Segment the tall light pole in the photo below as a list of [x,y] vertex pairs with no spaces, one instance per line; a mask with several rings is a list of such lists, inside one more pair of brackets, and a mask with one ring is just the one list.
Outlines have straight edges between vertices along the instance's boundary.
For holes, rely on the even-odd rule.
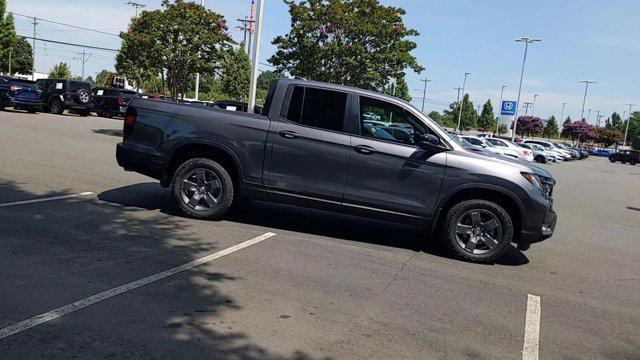
[[253,113],[255,105],[256,89],[257,85],[258,69],[259,53],[261,36],[262,20],[263,13],[264,9],[264,4],[265,0],[258,0],[255,23],[256,27],[255,34],[255,40],[253,44],[252,59],[252,63],[250,83],[250,91],[247,112]]
[[517,100],[514,117],[513,130],[512,137],[512,141],[515,141],[515,137],[516,133],[518,117],[518,108],[520,105],[522,85],[525,66],[528,49],[528,45],[531,43],[540,42],[542,39],[527,37],[522,37],[519,39],[514,40],[517,42],[522,42],[525,44],[525,48],[524,53],[522,65],[521,74],[519,85]]
[[[558,125],[559,127],[562,126],[563,122],[564,122],[563,117],[565,109],[567,102],[563,102],[563,104],[561,114]],[[560,128],[558,132],[558,140],[560,140],[561,132],[562,132],[562,128]]]
[[628,112],[626,125],[625,134],[623,145],[626,146],[627,144],[627,138],[629,126],[630,118],[632,113],[631,108],[637,106],[637,104],[624,104],[630,107]]
[[528,111],[532,104],[531,102],[525,102],[523,106],[525,109],[525,116],[529,115],[528,114]]
[[465,71],[463,84],[462,91],[462,96],[459,102],[459,115],[456,132],[460,132],[461,119],[462,113],[462,105],[464,97],[466,84],[467,76],[472,74]]
[[532,116],[535,116],[535,112],[534,114],[535,108],[536,100],[538,96],[538,94],[534,94],[534,97],[532,105]]
[[424,112],[424,109],[426,97],[426,93],[427,83],[431,81],[431,79],[426,78],[424,79],[420,79],[421,82],[424,82],[423,92],[422,105],[421,112],[425,113]]
[[[504,89],[507,87],[506,85],[502,85],[501,87],[501,91],[500,100],[498,105],[500,110],[499,111],[499,117],[500,119],[502,105]],[[500,125],[500,121],[498,119],[496,126],[496,135],[498,134],[499,126]]]
[[585,80],[581,80],[580,82],[585,83],[585,90],[583,100],[581,113],[580,120],[584,119],[584,113],[586,98],[589,85],[590,84],[596,83],[596,81]]
[[[196,73],[195,84],[195,100],[198,100],[199,98],[199,91],[200,75],[199,73],[200,72]],[[205,7],[205,0],[201,0],[199,4],[203,7]]]
[[588,110],[588,114],[586,120],[587,124],[588,123],[592,109],[589,108]]
[[32,58],[33,58],[32,65],[32,81],[35,81],[36,63],[36,38],[37,34],[36,29],[37,25],[39,24],[36,17],[33,17],[33,22],[32,20],[33,28],[33,50],[32,48],[33,53]]

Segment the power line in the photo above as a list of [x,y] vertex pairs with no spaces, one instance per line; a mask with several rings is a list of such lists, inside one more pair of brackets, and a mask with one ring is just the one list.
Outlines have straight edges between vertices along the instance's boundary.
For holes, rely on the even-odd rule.
[[82,30],[108,35],[119,37],[119,35],[117,34],[107,32],[99,30],[82,27],[80,26],[63,23],[51,20],[44,19],[26,15],[24,14],[16,13],[12,13],[15,15],[31,19],[36,19],[42,22],[46,22],[55,24],[69,27]]
[[17,35],[25,39],[29,39],[34,40],[46,42],[59,44],[63,45],[74,46],[82,47],[90,49],[105,51],[115,52],[119,52],[120,50],[87,45],[58,41],[27,36],[21,35]]

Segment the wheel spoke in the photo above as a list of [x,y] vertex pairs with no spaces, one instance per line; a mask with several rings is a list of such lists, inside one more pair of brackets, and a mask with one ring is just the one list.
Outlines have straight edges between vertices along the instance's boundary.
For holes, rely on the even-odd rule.
[[487,235],[484,235],[480,237],[481,241],[490,249],[493,249],[498,243],[496,240],[491,237]]
[[188,204],[190,207],[195,208],[199,203],[203,195],[196,193],[189,199]]
[[205,174],[203,169],[197,169],[196,172],[196,179],[198,186],[201,186],[205,184]]
[[481,224],[481,227],[484,232],[488,232],[500,226],[499,222],[495,219],[492,219],[492,220],[485,222]]
[[206,193],[204,196],[205,202],[209,205],[207,206],[214,207],[217,202],[217,201],[210,193]]
[[475,250],[477,243],[477,238],[473,236],[472,236],[466,244],[465,247],[466,250],[472,252]]
[[472,226],[475,227],[480,226],[481,223],[481,219],[480,214],[478,211],[474,211],[470,214],[472,222]]
[[210,187],[211,190],[216,190],[221,188],[221,184],[219,180],[219,179],[216,178],[211,181],[207,183]]
[[465,224],[458,223],[456,226],[456,230],[455,228],[456,233],[461,234],[471,234],[472,227],[468,225],[463,225]]
[[185,179],[184,181],[183,179],[183,186],[189,191],[193,192],[197,191],[197,184],[194,183]]

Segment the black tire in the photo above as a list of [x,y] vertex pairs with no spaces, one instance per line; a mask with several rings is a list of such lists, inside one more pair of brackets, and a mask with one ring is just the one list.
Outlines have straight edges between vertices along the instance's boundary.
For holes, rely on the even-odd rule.
[[631,160],[629,163],[630,165],[634,166],[638,163],[634,160]]
[[49,101],[48,107],[49,109],[49,113],[54,114],[60,115],[64,112],[64,108],[60,100],[56,98],[54,98]]
[[615,159],[611,158],[609,158],[609,160],[611,163],[615,163]]
[[31,107],[27,108],[28,113],[35,114],[37,111],[35,107]]
[[539,156],[536,156],[534,160],[539,163],[546,163],[546,159],[545,156],[541,155],[537,155]]
[[[444,226],[442,230],[442,239],[445,245],[452,255],[472,262],[493,263],[505,253],[509,247],[514,235],[514,226],[511,216],[499,205],[491,201],[477,199],[473,200],[465,200],[452,207],[446,214]],[[478,228],[471,224],[467,225],[462,223],[467,216],[473,217],[474,213],[478,214]],[[469,232],[465,235],[460,235],[458,227],[469,227]],[[467,243],[462,243],[467,234],[469,237]],[[487,237],[484,230],[492,226],[492,229],[487,231]],[[483,223],[481,216],[484,216],[487,221]],[[471,251],[466,247],[474,247]],[[482,234],[474,233],[479,230]],[[478,239],[474,242],[471,238]]]
[[107,106],[102,111],[102,112],[101,116],[107,118],[112,118],[113,116],[113,112],[111,108]]
[[[186,161],[177,168],[171,184],[171,189],[175,199],[180,209],[188,216],[199,219],[218,220],[222,219],[231,207],[234,200],[234,185],[228,171],[220,164],[210,159],[204,158],[195,158]],[[187,199],[190,195],[189,190],[185,188],[185,182],[189,183],[191,174],[196,173],[200,170],[218,178],[219,183],[215,190],[220,189],[217,193],[216,201],[214,205],[210,205],[208,200],[204,197],[198,199],[195,207],[191,206]],[[197,185],[205,188],[209,183]],[[197,207],[205,207],[206,204],[207,209],[197,209]],[[191,199],[195,199],[195,191]],[[205,194],[213,195],[210,191]]]
[[4,111],[5,109],[5,104],[3,100],[1,98],[0,101],[0,111]]
[[90,115],[90,111],[88,110],[81,110],[78,112],[80,116],[85,117],[89,116]]

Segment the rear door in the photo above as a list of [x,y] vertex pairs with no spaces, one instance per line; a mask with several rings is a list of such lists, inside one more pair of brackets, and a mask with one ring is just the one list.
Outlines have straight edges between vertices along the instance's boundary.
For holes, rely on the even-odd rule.
[[[345,206],[410,218],[427,218],[431,216],[438,198],[446,164],[446,152],[430,152],[417,147],[421,136],[425,134],[438,135],[423,122],[409,111],[395,104],[371,97],[359,96],[356,107],[359,130],[352,138],[351,160],[343,204]],[[380,119],[372,123],[369,119]],[[402,128],[402,132],[394,131]]]
[[350,143],[350,135],[345,130],[348,126],[346,121],[348,100],[351,96],[347,93],[318,87],[291,85],[287,90],[281,113],[277,122],[271,152],[271,161],[267,177],[267,183],[272,193],[338,203],[342,200],[349,165]]

